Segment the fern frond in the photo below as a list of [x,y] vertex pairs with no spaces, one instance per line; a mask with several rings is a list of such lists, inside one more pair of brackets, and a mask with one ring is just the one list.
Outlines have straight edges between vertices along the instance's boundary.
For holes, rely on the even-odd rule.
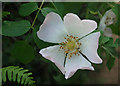
[[[33,81],[33,77],[30,77],[32,74],[31,72],[30,73],[28,72],[30,70],[24,69],[24,68],[20,68],[19,66],[8,66],[8,67],[4,67],[4,68],[0,69],[0,72],[2,72],[2,73],[0,73],[0,76],[2,76],[2,80],[3,80],[3,82],[6,82],[7,81],[7,76],[9,81],[14,81],[14,82],[16,81],[21,84],[28,85],[30,86],[30,85],[34,85],[35,84],[35,81]],[[1,75],[2,74],[2,75]]]

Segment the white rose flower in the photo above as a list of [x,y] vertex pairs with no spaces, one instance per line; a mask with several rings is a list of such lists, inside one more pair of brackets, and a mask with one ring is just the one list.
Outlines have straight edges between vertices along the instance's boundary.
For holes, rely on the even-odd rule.
[[[98,64],[102,63],[102,59],[98,56],[97,51],[98,47],[98,43],[100,35],[100,32],[93,33],[89,35],[88,34],[95,30],[97,28],[97,24],[95,21],[91,20],[85,20],[87,19],[82,20],[76,15],[72,13],[68,13],[64,18],[64,23],[61,18],[58,14],[51,12],[46,17],[43,23],[40,27],[39,31],[37,33],[38,37],[42,40],[46,42],[57,43],[59,43],[59,45],[51,46],[43,49],[38,53],[42,54],[42,56],[51,61],[55,63],[55,64],[65,76],[66,79],[70,78],[78,69],[83,69],[94,70],[94,69],[90,62]],[[83,57],[86,56],[87,58],[87,59]]]
[[115,23],[116,19],[116,16],[113,12],[111,8],[110,10],[106,11],[106,12],[102,18],[99,25],[99,29],[103,31],[104,31],[104,35],[108,37],[111,37],[112,36],[112,32],[111,28],[106,27],[108,26]]

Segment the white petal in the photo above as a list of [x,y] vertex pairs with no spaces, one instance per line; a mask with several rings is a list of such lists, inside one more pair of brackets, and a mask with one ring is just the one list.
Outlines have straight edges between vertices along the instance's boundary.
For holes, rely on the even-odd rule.
[[116,22],[116,16],[112,10],[111,8],[110,10],[106,11],[106,12],[103,17],[102,17],[100,21],[99,28],[100,30],[104,31],[104,30],[107,26]]
[[65,70],[66,70],[65,77],[67,79],[71,77],[78,69],[83,69],[94,70],[94,68],[92,67],[90,62],[85,59],[82,55],[76,56],[78,55],[73,55],[70,59],[68,58],[66,59]]
[[40,29],[37,33],[38,37],[42,40],[48,42],[56,43],[60,43],[64,41],[64,38],[67,34],[66,30],[65,32],[64,24],[61,18],[58,14],[52,12],[48,14],[45,19],[44,22],[40,27]]
[[93,63],[100,64],[98,63],[102,63],[102,59],[98,56],[97,51],[99,42],[100,32],[95,32],[97,33],[93,33],[81,39],[80,41],[82,44],[80,47],[81,52]]
[[40,54],[42,54],[42,56],[56,64],[56,66],[60,69],[63,74],[65,73],[64,65],[64,61],[65,55],[63,50],[60,50],[59,52],[60,47],[59,49],[60,46],[59,45],[55,45],[55,46],[48,47],[41,50],[40,49]]
[[111,8],[110,10],[106,11],[107,12],[103,15],[106,16],[106,21],[105,22],[107,26],[111,24],[115,23],[116,19],[116,16],[112,10]]
[[112,37],[112,32],[111,28],[107,27],[104,29],[104,35],[108,37]]
[[97,28],[97,23],[95,21],[91,20],[80,20],[80,18],[76,15],[72,13],[68,13],[64,18],[64,23],[67,30],[69,34],[80,38],[88,34],[93,31]]
[[98,29],[102,30],[103,32],[106,27],[105,20],[106,22],[106,16],[105,16],[103,17],[102,18],[100,22],[99,27]]

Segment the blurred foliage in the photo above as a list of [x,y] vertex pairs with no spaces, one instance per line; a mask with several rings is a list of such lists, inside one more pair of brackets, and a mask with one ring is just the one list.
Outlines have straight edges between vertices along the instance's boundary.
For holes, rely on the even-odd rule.
[[[14,45],[12,46],[14,46],[11,52],[11,56],[17,58],[20,62],[24,64],[28,64],[30,62],[35,58],[35,54],[33,53],[35,53],[34,48],[31,47],[27,42],[23,41],[16,41]],[[23,51],[23,49],[24,49],[24,50]]]
[[2,13],[2,18],[6,17],[6,16],[10,15],[10,12],[4,11]]
[[114,33],[118,35],[120,35],[120,5],[114,4],[113,3],[113,8],[112,9],[115,14],[117,18],[117,19],[116,23],[110,26],[112,29],[113,33]]
[[[115,48],[119,48],[117,47],[120,46],[120,39],[116,39],[115,43],[114,41],[113,43],[113,38],[103,36],[103,35],[100,36],[99,45],[100,43],[99,48],[100,48],[99,51],[102,51],[103,48],[105,51],[105,52],[107,59],[107,64],[106,64],[109,70],[111,70],[114,65],[115,59],[115,57],[119,57],[117,52],[116,52]],[[102,52],[100,52],[100,56],[101,54],[102,55]],[[101,34],[103,34],[102,32]],[[102,57],[102,56],[101,56],[101,57]]]
[[[38,7],[42,4],[40,3],[32,3],[34,2],[24,3],[21,2],[17,3],[11,3],[7,2],[2,4],[2,26],[3,24],[2,31],[2,35],[3,41],[2,45],[3,49],[3,67],[5,67],[11,65],[21,66],[30,70],[33,74],[33,76],[36,82],[37,86],[41,84],[80,84],[89,83],[91,80],[89,76],[92,72],[87,70],[81,70],[77,71],[73,77],[67,80],[64,77],[57,67],[51,62],[45,59],[39,54],[39,50],[49,46],[55,45],[57,44],[47,43],[41,40],[37,37],[37,30],[38,32],[40,26],[43,22],[45,18],[46,15],[50,12],[55,12],[59,14],[62,18],[68,13],[74,13],[78,15],[81,19],[90,19],[94,20],[99,24],[100,20],[104,14],[107,10],[112,9],[115,14],[116,14],[117,18],[117,19],[116,23],[111,25],[112,30],[114,34],[119,35],[120,35],[119,30],[120,32],[120,15],[119,11],[120,5],[113,3],[106,2],[102,3],[98,2],[95,3],[91,2],[87,3],[87,2],[46,2],[45,1],[39,14],[38,15],[33,28],[31,28],[31,26],[37,13],[39,9]],[[120,57],[118,55],[118,51],[116,51],[116,47],[117,49],[119,45],[120,47],[120,39],[116,39],[115,43],[114,41],[113,43],[113,38],[107,37],[104,36],[102,30],[101,32],[101,36],[100,36],[98,52],[100,57],[104,60],[105,59],[107,59],[107,63],[106,65],[110,71],[114,65],[114,64],[116,57]],[[102,70],[102,64],[96,66],[93,64],[96,68],[95,72],[98,73]],[[3,83],[3,86],[11,85],[14,86],[18,85],[17,83],[7,82],[8,83]],[[15,70],[20,68],[10,68],[10,70],[14,72]],[[95,83],[101,83],[100,79]],[[104,53],[106,57],[104,59]]]

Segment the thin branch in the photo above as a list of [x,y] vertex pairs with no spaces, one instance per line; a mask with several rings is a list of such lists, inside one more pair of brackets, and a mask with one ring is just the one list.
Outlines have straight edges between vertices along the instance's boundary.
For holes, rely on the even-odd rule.
[[106,47],[102,46],[102,48],[108,52],[112,57],[115,57]]
[[38,10],[33,22],[31,26],[32,29],[34,29],[34,25],[38,15],[43,5],[44,1],[45,0],[43,0],[39,8],[38,9],[40,10]]

